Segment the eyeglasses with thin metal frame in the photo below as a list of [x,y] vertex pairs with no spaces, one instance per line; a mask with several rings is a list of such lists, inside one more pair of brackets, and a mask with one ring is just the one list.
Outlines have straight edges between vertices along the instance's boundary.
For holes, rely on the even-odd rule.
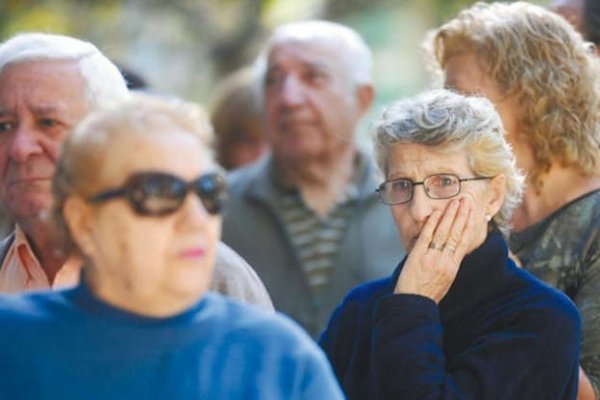
[[457,196],[461,191],[461,182],[492,179],[494,176],[483,176],[477,177],[461,178],[454,174],[444,173],[430,175],[422,181],[414,182],[406,178],[401,178],[383,182],[376,190],[379,195],[382,202],[388,205],[395,205],[407,203],[412,200],[415,186],[419,185],[423,185],[426,195],[432,199],[447,199]]
[[207,212],[213,215],[219,214],[225,206],[227,195],[225,179],[219,172],[208,173],[188,182],[176,176],[167,173],[151,171],[133,174],[121,187],[103,191],[87,199],[92,203],[101,203],[118,198],[125,198],[135,213],[142,216],[162,216],[172,214],[179,210],[190,191],[196,194],[200,199]]

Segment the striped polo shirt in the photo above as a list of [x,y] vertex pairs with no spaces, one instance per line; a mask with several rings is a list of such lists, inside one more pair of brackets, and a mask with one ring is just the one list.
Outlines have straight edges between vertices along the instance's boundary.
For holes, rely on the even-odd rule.
[[[337,204],[326,216],[321,216],[314,212],[305,202],[300,191],[295,188],[280,188],[283,221],[294,246],[307,281],[315,296],[315,301],[318,302],[320,295],[328,285],[330,281],[339,249],[351,218],[354,204],[359,196],[358,184],[361,168],[356,164],[353,177]],[[360,163],[362,157],[357,157],[355,164]]]

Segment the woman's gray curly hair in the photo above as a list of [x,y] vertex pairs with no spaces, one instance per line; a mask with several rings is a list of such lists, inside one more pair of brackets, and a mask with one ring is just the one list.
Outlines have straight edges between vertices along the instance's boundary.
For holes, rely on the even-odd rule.
[[390,149],[397,144],[419,144],[449,152],[465,150],[469,167],[476,176],[491,176],[504,175],[506,179],[506,198],[499,212],[492,219],[504,234],[508,234],[512,212],[521,201],[524,184],[524,175],[516,168],[516,161],[510,146],[505,139],[503,126],[500,118],[491,102],[481,97],[467,97],[448,90],[433,90],[421,94],[413,98],[399,101],[388,107],[376,122],[373,128],[374,151],[378,165],[384,176],[388,176]]

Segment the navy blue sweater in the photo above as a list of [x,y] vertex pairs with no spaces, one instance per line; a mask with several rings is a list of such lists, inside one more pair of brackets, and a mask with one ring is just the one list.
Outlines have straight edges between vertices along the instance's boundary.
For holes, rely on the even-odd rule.
[[320,343],[330,359],[337,377],[349,399],[520,399],[575,399],[578,379],[579,343],[581,331],[579,315],[575,307],[567,297],[546,285],[515,265],[508,257],[506,244],[500,233],[491,233],[486,242],[463,260],[456,279],[445,298],[438,304],[426,297],[406,294],[394,295],[393,290],[404,260],[391,277],[362,285],[354,289],[334,313]]

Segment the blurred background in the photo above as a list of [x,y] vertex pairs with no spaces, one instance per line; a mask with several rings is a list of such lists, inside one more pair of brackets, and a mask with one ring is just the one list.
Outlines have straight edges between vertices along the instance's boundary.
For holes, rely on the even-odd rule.
[[[0,0],[0,39],[4,40],[17,32],[34,30],[71,35],[91,41],[115,62],[143,79],[154,92],[176,95],[209,106],[218,83],[232,72],[252,62],[261,44],[272,28],[279,24],[298,19],[317,18],[333,20],[349,25],[361,33],[374,52],[375,60],[374,68],[375,84],[378,91],[377,102],[363,124],[368,125],[373,116],[380,112],[382,106],[397,98],[413,94],[430,86],[432,78],[425,67],[421,50],[421,43],[427,31],[455,15],[457,11],[476,2],[471,0],[169,0]],[[366,128],[361,130],[359,140],[366,145]],[[549,1],[531,1],[545,6]]]

